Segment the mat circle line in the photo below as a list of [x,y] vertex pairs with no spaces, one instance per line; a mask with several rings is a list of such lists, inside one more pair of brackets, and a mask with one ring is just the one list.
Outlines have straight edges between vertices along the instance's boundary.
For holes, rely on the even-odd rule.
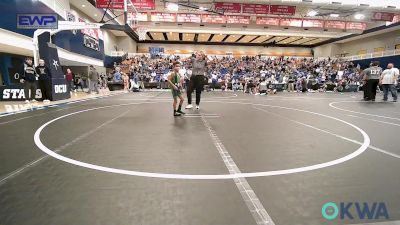
[[363,135],[363,144],[355,151],[343,157],[330,161],[313,165],[289,169],[277,170],[271,171],[251,172],[232,174],[207,174],[203,175],[199,174],[174,174],[149,172],[135,171],[106,167],[83,162],[60,155],[45,146],[40,139],[40,135],[44,128],[56,121],[70,116],[85,112],[102,109],[125,106],[143,104],[149,104],[162,103],[160,102],[151,102],[129,103],[105,106],[82,110],[64,115],[48,121],[37,129],[34,135],[34,142],[39,149],[50,156],[59,160],[78,166],[95,170],[112,173],[126,175],[155,178],[176,179],[199,180],[210,180],[233,179],[239,178],[260,177],[282,175],[298,173],[321,169],[343,163],[356,157],[363,153],[367,149],[370,144],[370,139],[367,133],[363,130],[355,125],[341,119],[323,114],[315,112],[300,109],[263,104],[236,102],[214,101],[205,101],[203,102],[210,103],[239,104],[244,105],[258,106],[276,108],[308,113],[332,119],[348,125],[354,128]]

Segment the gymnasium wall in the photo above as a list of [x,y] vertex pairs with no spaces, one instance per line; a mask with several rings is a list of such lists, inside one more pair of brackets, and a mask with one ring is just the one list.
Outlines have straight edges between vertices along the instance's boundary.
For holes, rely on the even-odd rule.
[[119,46],[122,51],[132,53],[136,53],[137,51],[137,43],[131,38],[127,36],[120,36],[122,37],[117,37],[117,41]]
[[168,44],[138,43],[138,53],[149,53],[149,47],[163,47],[166,53],[171,54],[188,54],[194,51],[203,51],[207,54],[226,55],[228,51],[234,55],[256,55],[261,54],[275,56],[303,56],[307,57],[311,56],[311,48],[283,47],[273,47],[251,46],[222,45],[203,45],[199,44],[195,45],[191,44]]
[[400,26],[399,29],[395,31],[390,32],[372,36],[363,38],[357,40],[351,41],[344,43],[334,43],[321,46],[314,48],[315,56],[320,57],[334,56],[340,54],[347,53],[347,56],[368,54],[376,52],[390,50],[394,50],[396,45],[400,45]]
[[119,45],[117,39],[117,37],[109,31],[105,31],[103,30],[104,46],[104,51],[105,55],[111,55],[112,50],[113,51],[117,51],[119,47],[117,46]]
[[388,50],[393,50],[397,44],[400,44],[400,27],[399,30],[374,36],[368,37],[361,39],[344,43],[340,45],[340,49],[341,53],[344,52],[349,53],[349,55],[357,55],[361,51],[366,51],[367,55],[369,53],[374,53],[374,50],[380,50],[382,47],[385,51]]

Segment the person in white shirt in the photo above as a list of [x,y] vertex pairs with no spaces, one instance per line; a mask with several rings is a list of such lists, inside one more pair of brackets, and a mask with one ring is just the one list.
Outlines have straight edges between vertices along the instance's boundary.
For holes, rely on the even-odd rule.
[[391,70],[394,72],[395,76],[395,87],[398,83],[399,73],[399,69],[394,67],[394,65],[392,62],[391,64],[393,68]]
[[383,71],[381,76],[380,79],[380,83],[382,84],[383,88],[384,96],[383,101],[387,101],[388,99],[388,92],[390,91],[392,95],[393,99],[393,103],[397,101],[397,91],[395,87],[395,84],[397,80],[398,74],[399,76],[398,69],[397,72],[394,68],[394,66],[391,62],[389,65],[388,63],[387,69]]

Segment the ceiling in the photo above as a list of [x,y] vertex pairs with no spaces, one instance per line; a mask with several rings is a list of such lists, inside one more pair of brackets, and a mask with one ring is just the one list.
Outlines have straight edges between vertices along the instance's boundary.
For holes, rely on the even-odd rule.
[[[278,27],[259,25],[255,24],[255,15],[243,14],[231,14],[234,15],[244,15],[251,16],[251,21],[249,25],[237,24],[218,24],[196,23],[141,22],[138,24],[147,28],[146,42],[185,43],[216,44],[255,45],[265,45],[312,46],[331,39],[341,38],[353,34],[359,34],[363,31],[347,30],[337,30],[317,28]],[[267,0],[217,0],[213,1],[207,0],[156,0],[156,8],[147,12],[164,12],[173,13],[166,8],[167,2],[189,3],[201,7],[212,9],[214,2],[241,3],[289,5],[296,6],[296,14],[288,18],[308,18],[307,13],[313,9],[319,13],[311,19],[354,21],[358,21],[367,23],[367,29],[384,25],[386,22],[378,22],[370,20],[374,11],[391,12],[400,14],[400,0]],[[94,6],[94,0],[69,0],[73,5],[81,10],[88,15],[99,12]],[[178,13],[205,13],[196,9],[180,6]],[[357,13],[361,13],[365,15],[365,19],[355,20],[353,16]],[[116,36],[126,36],[126,33],[121,31],[110,31]],[[331,13],[339,14],[339,18],[330,18]],[[82,8],[82,2],[90,3],[90,7],[86,7]],[[123,18],[119,16],[119,23],[122,24]],[[95,21],[98,16],[91,16]],[[228,12],[224,15],[230,15]]]
[[146,42],[176,42],[209,44],[243,44],[266,45],[270,44],[277,45],[300,46],[311,46],[327,40],[330,38],[311,37],[293,36],[256,35],[230,34],[222,34],[200,33],[157,32],[148,32],[146,38]]

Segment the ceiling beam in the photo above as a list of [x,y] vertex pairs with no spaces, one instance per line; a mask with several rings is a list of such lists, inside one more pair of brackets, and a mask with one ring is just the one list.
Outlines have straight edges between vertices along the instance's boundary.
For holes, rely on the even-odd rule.
[[258,36],[249,41],[249,43],[250,43],[261,37],[262,36]]
[[298,44],[302,45],[306,43],[314,41],[320,38],[315,38],[301,43]]
[[266,43],[271,40],[275,38],[276,38],[276,36],[272,36],[272,37],[260,43]]
[[226,35],[222,41],[220,42],[226,42],[224,41],[230,37],[230,35]]
[[214,36],[216,34],[211,34],[208,39],[208,42],[210,42]]
[[152,40],[154,40],[154,39],[151,34],[150,32],[147,32],[148,37]]
[[279,43],[290,38],[291,37],[287,37],[285,38],[284,38],[277,42],[278,43]]
[[290,44],[300,40],[304,38],[302,37],[299,38],[299,39],[292,41],[286,44]]
[[[280,47],[287,47],[287,45],[277,44],[272,44],[252,43],[245,43],[225,42],[199,42],[195,44],[202,45],[214,45],[241,46],[257,46]],[[170,44],[193,44],[193,42],[189,41],[173,41],[153,40],[147,40],[143,41],[140,41],[140,43],[151,43]],[[307,46],[301,45],[295,44],[297,45],[291,45],[291,47],[297,47],[308,48],[312,48],[312,46]]]
[[247,35],[242,35],[240,38],[235,41],[237,43]]

